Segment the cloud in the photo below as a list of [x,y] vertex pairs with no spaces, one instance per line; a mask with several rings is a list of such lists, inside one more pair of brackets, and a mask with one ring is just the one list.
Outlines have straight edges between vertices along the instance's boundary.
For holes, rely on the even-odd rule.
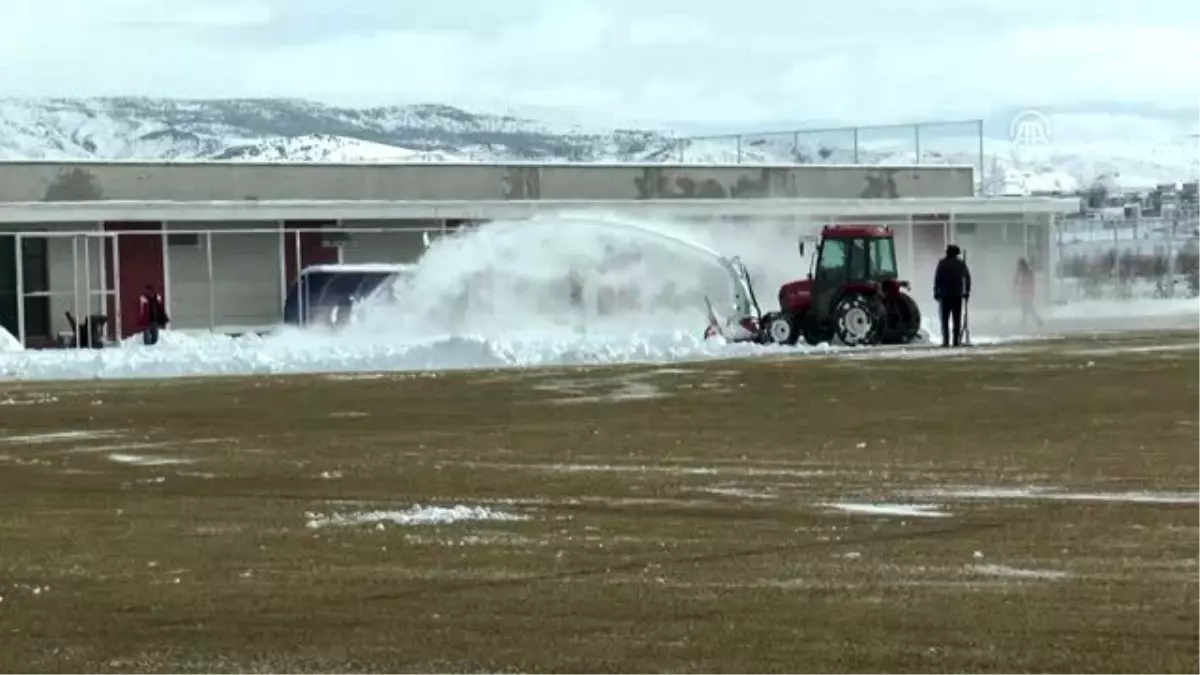
[[1152,12],[1125,0],[907,0],[848,0],[819,4],[773,0],[741,5],[713,0],[578,0],[507,0],[503,3],[455,0],[416,4],[389,0],[170,0],[5,0],[5,20],[0,29],[0,89],[12,95],[296,96],[349,104],[436,102],[483,108],[568,108],[585,117],[631,120],[687,120],[742,126],[786,120],[836,120],[851,123],[981,115],[993,107],[1107,100],[1195,106],[1200,95],[1194,64],[1200,61],[1200,6],[1192,0],[1157,0]]

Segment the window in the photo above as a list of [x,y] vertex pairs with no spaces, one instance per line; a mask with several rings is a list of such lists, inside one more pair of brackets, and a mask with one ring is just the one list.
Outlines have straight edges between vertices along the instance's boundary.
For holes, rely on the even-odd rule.
[[848,242],[847,252],[848,262],[848,273],[850,279],[863,279],[868,278],[867,244],[865,239],[854,239]]
[[870,240],[870,263],[871,267],[870,274],[871,278],[886,277],[894,278],[898,276],[894,245],[894,240],[889,238],[878,238]]
[[840,272],[844,269],[846,260],[846,241],[839,239],[828,239],[824,243],[820,252],[819,268],[817,272]]
[[199,248],[200,244],[200,234],[193,232],[189,233],[167,233],[167,243],[168,247],[177,248]]

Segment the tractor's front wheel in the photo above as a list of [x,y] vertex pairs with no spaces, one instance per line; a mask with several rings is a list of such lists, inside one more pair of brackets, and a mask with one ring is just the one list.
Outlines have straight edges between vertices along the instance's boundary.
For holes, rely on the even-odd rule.
[[795,345],[799,337],[796,322],[787,314],[780,313],[772,315],[766,320],[765,331],[770,343],[788,345]]
[[836,335],[840,341],[848,346],[861,346],[879,344],[886,320],[886,312],[879,299],[861,294],[855,294],[844,297],[837,305],[834,312]]

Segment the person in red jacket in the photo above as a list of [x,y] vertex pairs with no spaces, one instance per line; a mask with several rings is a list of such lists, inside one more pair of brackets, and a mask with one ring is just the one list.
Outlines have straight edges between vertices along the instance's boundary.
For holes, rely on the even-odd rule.
[[1022,328],[1026,327],[1031,318],[1039,328],[1044,324],[1034,306],[1035,292],[1035,279],[1032,269],[1025,258],[1021,258],[1018,262],[1016,276],[1014,282],[1014,288],[1020,303],[1022,314]]
[[157,292],[152,284],[147,284],[144,292],[139,299],[139,326],[142,330],[144,344],[148,346],[157,344],[159,337],[159,332],[169,324],[169,318],[165,306],[163,296]]

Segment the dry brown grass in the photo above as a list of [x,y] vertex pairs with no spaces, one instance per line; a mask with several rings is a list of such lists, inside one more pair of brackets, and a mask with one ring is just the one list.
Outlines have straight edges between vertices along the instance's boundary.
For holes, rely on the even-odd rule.
[[[344,378],[323,377],[14,385],[0,389],[0,510],[0,669],[7,671],[744,671],[1114,671],[1197,672],[1197,357],[1195,334],[1091,338],[969,358],[856,361],[814,358],[681,366]],[[305,514],[407,509],[415,504],[483,506],[528,517],[524,520],[309,528]],[[920,495],[947,486],[1021,487],[1031,484],[1082,493],[1184,492],[1177,503]],[[937,504],[947,518],[840,513],[831,502]],[[12,436],[66,431],[112,432],[107,438],[11,440]],[[189,461],[141,467],[113,461],[113,453]],[[1105,352],[1138,344],[1184,344],[1176,351]]]

